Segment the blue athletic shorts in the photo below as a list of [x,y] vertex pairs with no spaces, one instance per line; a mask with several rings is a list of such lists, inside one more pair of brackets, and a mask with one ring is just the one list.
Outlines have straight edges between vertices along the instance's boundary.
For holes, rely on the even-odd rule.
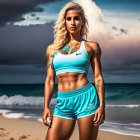
[[66,92],[61,92],[57,91],[57,103],[54,109],[53,116],[57,116],[68,119],[72,119],[77,120],[77,118],[79,118],[91,115],[91,114],[95,114],[95,113],[99,106],[99,100],[98,95],[95,88],[93,84],[89,82],[88,84],[82,87],[75,90],[70,91]]

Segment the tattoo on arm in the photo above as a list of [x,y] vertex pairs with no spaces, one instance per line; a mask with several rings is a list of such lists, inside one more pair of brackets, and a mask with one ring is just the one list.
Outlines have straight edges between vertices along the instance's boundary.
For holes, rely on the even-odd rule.
[[100,92],[100,83],[101,79],[99,79],[95,82],[95,86],[97,90],[97,92]]
[[50,56],[47,63],[47,70],[49,68],[53,68],[53,66],[51,62],[50,61],[50,57],[52,56]]
[[53,68],[53,67],[51,63],[50,62],[48,68]]

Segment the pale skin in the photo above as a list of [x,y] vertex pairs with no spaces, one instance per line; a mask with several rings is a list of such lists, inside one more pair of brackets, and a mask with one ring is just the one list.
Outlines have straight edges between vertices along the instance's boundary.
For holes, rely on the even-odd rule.
[[[105,111],[104,90],[104,81],[101,70],[101,51],[100,47],[98,43],[94,42],[85,41],[86,50],[87,50],[90,60],[92,69],[94,73],[94,81],[96,90],[99,97],[100,105],[99,107],[94,114],[81,118],[77,119],[78,123],[79,131],[79,140],[96,140],[97,138],[98,131],[100,123],[101,124],[102,124],[101,120],[106,118],[105,117]],[[53,44],[49,45],[46,52],[47,62],[47,76],[45,81],[44,94],[44,110],[42,118],[43,122],[46,126],[49,126],[46,136],[46,140],[69,140],[73,132],[75,126],[76,120],[62,118],[57,116],[53,116],[51,123],[46,122],[46,117],[51,117],[51,113],[49,108],[49,104],[53,93],[55,81],[55,72],[54,67],[49,64],[49,56],[50,52],[49,48]],[[89,83],[85,73],[82,73],[70,72],[68,73],[62,73],[57,75],[58,85],[58,91],[63,92],[65,92],[77,89],[82,87]],[[66,26],[69,33],[69,34],[68,38],[70,43],[78,41],[79,45],[75,46],[78,48],[73,50],[73,52],[75,52],[79,49],[81,42],[81,40],[80,31],[84,21],[82,19],[79,13],[75,10],[69,10],[66,14]],[[75,30],[71,30],[70,27],[72,26],[76,27]],[[63,53],[63,51],[60,52]]]

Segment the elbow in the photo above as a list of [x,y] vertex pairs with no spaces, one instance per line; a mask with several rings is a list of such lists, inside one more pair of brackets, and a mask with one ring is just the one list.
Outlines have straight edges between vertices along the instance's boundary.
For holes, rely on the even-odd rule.
[[101,80],[103,80],[103,78],[102,74],[99,74],[95,76],[94,80],[97,81],[100,79]]
[[48,83],[52,85],[55,85],[55,79],[51,77],[47,77],[46,79],[46,83]]

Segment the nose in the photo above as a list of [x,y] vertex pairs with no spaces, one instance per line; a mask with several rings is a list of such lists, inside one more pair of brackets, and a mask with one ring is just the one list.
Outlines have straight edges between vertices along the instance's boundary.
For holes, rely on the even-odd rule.
[[75,20],[73,18],[71,21],[71,25],[75,25]]

